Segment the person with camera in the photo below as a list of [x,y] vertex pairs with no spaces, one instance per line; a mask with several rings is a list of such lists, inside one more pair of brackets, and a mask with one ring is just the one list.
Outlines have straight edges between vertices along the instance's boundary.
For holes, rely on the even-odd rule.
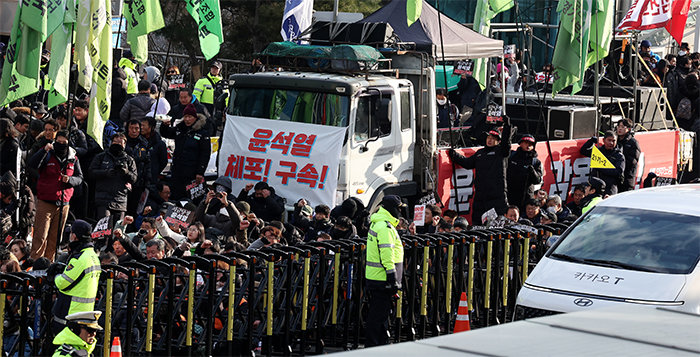
[[241,217],[240,213],[233,202],[229,201],[228,198],[232,190],[231,178],[226,176],[222,176],[217,178],[212,187],[208,192],[205,199],[200,203],[195,211],[195,221],[199,221],[206,227],[214,228],[220,231],[227,236],[235,236],[238,230],[246,228],[241,228]]
[[392,298],[401,288],[401,281],[403,273],[403,249],[402,242],[396,229],[401,215],[401,207],[405,207],[400,198],[394,195],[387,195],[382,199],[380,209],[370,217],[371,223],[367,240],[365,277],[369,296],[369,309],[366,327],[365,346],[370,347],[380,345],[388,344],[388,321],[392,306]]
[[59,131],[55,137],[55,142],[46,144],[43,149],[34,154],[28,161],[28,166],[39,172],[36,187],[37,196],[31,255],[33,260],[43,256],[53,262],[57,244],[59,232],[62,232],[68,215],[70,201],[74,191],[74,187],[81,185],[83,181],[82,170],[74,149],[69,147],[68,140],[69,133],[65,131]]
[[[284,206],[285,202],[284,198],[276,195],[274,188],[270,187],[266,182],[261,181],[255,184],[247,184],[241,191],[238,196],[238,201],[246,201],[250,206],[250,211],[265,222],[276,221],[282,221],[282,216],[285,210]],[[253,189],[253,193],[249,195],[250,190]]]
[[112,220],[119,220],[123,219],[127,208],[127,197],[137,179],[137,171],[134,159],[125,152],[126,140],[126,136],[122,133],[117,133],[112,138],[111,144],[108,150],[95,156],[89,168],[89,173],[96,183],[95,192],[95,214],[97,219],[107,216],[113,216]]

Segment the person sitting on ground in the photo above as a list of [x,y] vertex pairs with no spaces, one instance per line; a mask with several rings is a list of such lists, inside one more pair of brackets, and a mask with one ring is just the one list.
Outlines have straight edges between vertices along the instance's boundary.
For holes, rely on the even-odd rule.
[[561,198],[559,195],[551,195],[547,200],[546,207],[547,205],[546,211],[556,216],[556,222],[562,222],[571,219],[572,214],[566,206],[563,206]]
[[573,193],[572,191],[571,196],[571,201],[565,205],[570,211],[574,215],[578,217],[582,216],[582,210],[583,206],[581,204],[582,200],[585,195],[585,190],[586,184],[579,184],[574,187]]
[[281,230],[276,227],[272,225],[264,226],[260,231],[260,238],[251,243],[247,250],[254,251],[260,250],[261,248],[271,246],[280,242]]

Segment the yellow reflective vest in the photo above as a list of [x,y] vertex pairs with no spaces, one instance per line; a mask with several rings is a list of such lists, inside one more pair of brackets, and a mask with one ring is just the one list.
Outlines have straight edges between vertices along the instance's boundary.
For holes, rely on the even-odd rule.
[[137,83],[138,85],[138,80],[135,69],[136,65],[132,61],[127,58],[121,58],[118,64],[125,72],[127,76],[126,83],[127,81],[127,94],[137,94],[138,90]]
[[68,328],[66,327],[53,339],[53,344],[59,346],[53,355],[53,357],[64,356],[70,356],[79,355],[79,351],[83,350],[87,352],[86,356],[91,354],[95,348],[96,343],[88,344],[82,339]]
[[391,215],[386,209],[380,208],[377,212],[370,217],[371,224],[369,230],[367,241],[365,278],[369,280],[380,281],[387,281],[387,273],[395,272],[397,281],[401,280],[403,261],[403,247],[398,233],[395,228],[398,224],[399,220]]
[[[99,258],[94,249],[91,243],[82,248],[80,252],[72,256],[67,265],[63,273],[56,276],[55,283],[59,291],[59,296],[56,302],[56,308],[59,310],[54,310],[55,318],[64,319],[67,315],[79,312],[93,311],[98,288],[101,271],[101,266]],[[70,301],[67,311],[65,304]]]
[[222,80],[222,76],[212,76],[210,72],[204,77],[199,79],[196,83],[193,92],[197,97],[201,103],[206,104],[214,104],[214,93],[215,89],[214,87],[218,82]]

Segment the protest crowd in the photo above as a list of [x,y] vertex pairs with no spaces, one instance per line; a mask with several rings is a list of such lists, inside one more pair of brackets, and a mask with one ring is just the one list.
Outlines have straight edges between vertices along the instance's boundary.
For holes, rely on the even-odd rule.
[[[256,250],[266,247],[293,246],[314,241],[347,240],[372,236],[373,215],[392,215],[398,235],[465,231],[475,228],[572,222],[605,197],[634,189],[640,151],[630,119],[619,120],[614,131],[605,132],[601,140],[594,136],[579,150],[588,157],[598,150],[615,168],[592,168],[589,183],[575,186],[566,199],[539,189],[544,170],[535,150],[535,136],[515,133],[506,116],[503,127],[491,127],[485,134],[485,146],[467,158],[451,148],[449,155],[458,166],[475,170],[475,194],[470,220],[433,202],[425,205],[425,214],[419,222],[411,221],[412,212],[395,208],[371,212],[360,200],[350,197],[333,208],[321,203],[313,208],[303,196],[289,203],[265,182],[250,182],[240,192],[234,192],[231,178],[223,176],[207,181],[204,175],[212,153],[210,138],[221,134],[227,93],[218,61],[212,62],[208,73],[192,87],[170,84],[180,71],[172,65],[163,76],[155,66],[138,71],[129,51],[116,63],[113,74],[112,111],[99,144],[88,132],[89,97],[78,95],[72,104],[63,104],[48,110],[44,90],[9,105],[0,112],[0,230],[4,242],[0,245],[1,272],[44,272],[62,293],[54,307],[55,333],[60,333],[70,312],[93,310],[93,306],[75,307],[83,299],[88,306],[96,295],[94,284],[63,271],[60,262],[90,272],[98,280],[100,265]],[[663,71],[663,83],[672,83],[671,102],[685,103],[684,98],[692,99],[690,110],[698,119],[698,57],[696,52],[678,58],[679,67],[669,75],[662,59],[654,67]],[[480,95],[468,75],[460,81],[459,108],[471,110]],[[439,123],[458,118],[459,110],[447,108],[446,91],[438,92]],[[522,78],[514,76],[508,90],[522,91]],[[511,71],[516,72],[519,60],[512,59]],[[85,288],[74,289],[76,280]],[[67,292],[80,289],[78,295]]]

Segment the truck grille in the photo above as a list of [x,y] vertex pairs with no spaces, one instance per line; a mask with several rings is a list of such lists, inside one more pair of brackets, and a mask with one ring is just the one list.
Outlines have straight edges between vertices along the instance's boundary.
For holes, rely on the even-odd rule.
[[524,306],[519,305],[516,306],[514,320],[521,320],[540,317],[548,316],[558,314],[562,312],[554,311]]

